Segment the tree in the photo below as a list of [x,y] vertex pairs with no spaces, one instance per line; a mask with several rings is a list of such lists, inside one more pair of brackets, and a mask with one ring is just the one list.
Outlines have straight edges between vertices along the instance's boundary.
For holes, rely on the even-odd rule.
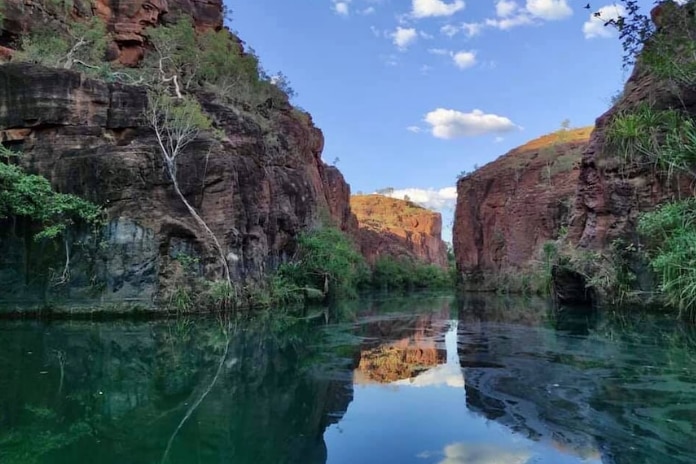
[[39,230],[34,236],[35,240],[62,238],[65,249],[65,264],[59,283],[64,283],[69,280],[70,270],[70,253],[69,232],[71,227],[79,222],[95,225],[100,223],[102,209],[97,205],[74,195],[55,192],[46,178],[38,175],[28,174],[20,167],[11,162],[21,155],[14,153],[0,144],[0,157],[5,158],[5,162],[0,162],[0,219],[11,217],[25,217],[39,225]]
[[87,21],[77,21],[68,19],[61,28],[52,28],[40,29],[23,38],[19,52],[14,56],[16,60],[37,62],[43,65],[68,69],[73,69],[77,64],[89,69],[99,69],[103,63],[107,45],[107,33],[105,25],[99,18],[94,17]]
[[297,94],[291,86],[288,77],[281,71],[275,75],[270,78],[270,83],[274,85],[287,95],[288,99],[296,98]]
[[179,21],[170,26],[164,26],[151,29],[147,34],[149,40],[155,50],[155,67],[159,72],[159,77],[162,83],[172,83],[177,97],[182,98],[182,88],[189,89],[196,78],[201,68],[200,57],[195,31],[191,20],[187,18]]
[[148,100],[147,119],[156,136],[159,150],[167,172],[173,184],[175,191],[191,215],[199,225],[211,238],[218,253],[223,269],[223,276],[232,289],[231,277],[225,253],[217,237],[204,220],[186,198],[180,188],[177,175],[177,161],[191,142],[199,138],[201,132],[213,128],[210,120],[203,112],[198,101],[190,97],[172,97],[165,91],[149,91]]

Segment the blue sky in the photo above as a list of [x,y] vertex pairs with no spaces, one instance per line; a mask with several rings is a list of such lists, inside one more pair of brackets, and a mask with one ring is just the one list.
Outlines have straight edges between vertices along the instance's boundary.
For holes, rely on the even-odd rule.
[[601,8],[602,18],[609,18],[620,10],[611,1],[591,2],[592,10],[583,9],[587,0],[284,0],[233,0],[231,28],[256,51],[269,75],[282,70],[297,93],[294,103],[310,112],[327,139],[323,158],[331,164],[338,157],[338,165],[354,192],[372,192],[386,186],[443,212],[444,237],[449,240],[456,175],[487,163],[518,145],[559,128],[566,117],[573,126],[589,125],[609,107],[610,98],[620,90],[627,75],[621,66],[622,51],[618,38],[598,20],[591,21],[592,13]]

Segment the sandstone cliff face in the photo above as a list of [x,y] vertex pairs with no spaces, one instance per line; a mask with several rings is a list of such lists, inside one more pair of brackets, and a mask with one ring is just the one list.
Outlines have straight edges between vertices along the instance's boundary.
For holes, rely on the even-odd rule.
[[545,241],[557,238],[562,227],[566,225],[568,216],[576,190],[581,154],[591,133],[591,127],[566,131],[561,131],[539,138],[513,150],[505,155],[460,179],[457,184],[458,195],[453,232],[453,243],[458,271],[468,280],[481,280],[482,275],[515,270],[524,270],[537,258],[537,254]]
[[[108,217],[103,249],[85,270],[76,274],[73,286],[87,288],[95,278],[104,282],[98,297],[107,300],[154,299],[172,280],[178,268],[175,258],[181,253],[201,259],[198,273],[210,276],[219,272],[210,238],[195,224],[174,192],[156,150],[154,134],[143,125],[142,117],[147,99],[142,88],[93,81],[77,73],[30,65],[8,64],[0,67],[0,140],[24,152],[23,164],[30,170],[45,175],[60,192],[78,194],[107,207]],[[179,181],[186,196],[221,240],[235,281],[256,280],[292,253],[296,234],[318,223],[320,216],[328,211],[339,227],[350,228],[352,217],[348,206],[349,188],[338,171],[319,160],[324,138],[308,116],[285,106],[266,115],[243,113],[202,96],[203,107],[225,134],[221,143],[205,137],[192,145],[178,163]],[[31,239],[20,246],[6,234],[0,246],[5,252],[0,267],[17,271],[5,276],[3,290],[20,288],[26,264],[42,252],[32,249]],[[10,232],[10,224],[3,225],[2,232]]]
[[362,253],[371,264],[381,256],[406,257],[442,267],[447,267],[447,252],[446,245],[441,238],[442,222],[440,214],[418,206],[411,202],[378,195],[358,195],[350,197],[350,206],[358,221],[357,239]]
[[649,166],[627,165],[619,161],[619,155],[607,147],[607,129],[616,115],[624,111],[629,111],[642,103],[649,103],[655,111],[671,108],[681,108],[696,115],[696,89],[685,88],[678,92],[671,86],[648,73],[639,63],[625,85],[622,97],[615,105],[596,120],[596,128],[581,159],[578,185],[568,237],[571,242],[583,248],[599,250],[606,248],[617,238],[635,239],[635,230],[637,218],[640,212],[647,211],[677,195],[679,191],[689,192],[689,182],[685,180],[666,182],[655,175]]
[[[144,55],[145,47],[145,29],[163,22],[174,20],[183,15],[191,17],[197,30],[218,29],[223,26],[223,0],[131,0],[127,1],[113,0],[73,0],[74,8],[67,13],[70,17],[87,18],[96,16],[104,21],[111,36],[112,42],[109,48],[109,60],[128,65],[136,65]],[[3,33],[0,39],[0,45],[12,48],[19,37],[32,30],[36,25],[46,21],[62,21],[59,1],[51,3],[40,0],[5,0]]]

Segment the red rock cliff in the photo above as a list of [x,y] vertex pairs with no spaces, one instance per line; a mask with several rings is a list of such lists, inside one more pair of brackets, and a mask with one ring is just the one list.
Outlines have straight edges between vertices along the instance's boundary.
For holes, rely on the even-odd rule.
[[[78,18],[86,18],[97,16],[104,21],[113,41],[109,47],[109,59],[128,65],[136,65],[143,55],[145,50],[145,29],[175,19],[183,15],[191,17],[197,30],[220,29],[223,24],[223,0],[98,0],[94,1],[82,0],[73,0],[74,7],[68,11],[69,15]],[[60,1],[51,2],[40,0],[4,0],[4,14],[5,18],[2,37],[2,45],[11,47],[18,38],[30,31],[37,25],[48,20],[59,21]]]
[[446,245],[441,239],[442,221],[440,214],[419,206],[409,201],[374,194],[372,195],[355,195],[350,198],[350,206],[358,221],[359,229],[357,233],[359,245],[368,262],[373,263],[380,256],[406,257],[443,267],[447,267],[447,254]]
[[669,182],[660,179],[649,165],[628,164],[621,162],[619,154],[614,152],[607,144],[607,130],[616,115],[633,109],[642,103],[649,103],[655,111],[678,107],[696,115],[696,88],[683,88],[676,91],[672,84],[662,81],[649,73],[639,62],[626,83],[621,97],[616,104],[596,120],[596,128],[582,157],[580,168],[577,195],[574,203],[573,218],[571,222],[568,237],[571,242],[583,248],[599,250],[606,248],[616,238],[632,238],[635,234],[637,218],[641,212],[651,210],[657,205],[678,196],[678,191],[690,192],[687,179]]
[[591,127],[566,131],[560,131],[531,141],[460,179],[457,184],[458,195],[453,232],[453,243],[458,271],[468,280],[480,280],[484,275],[515,270],[525,270],[535,258],[543,243],[558,236],[571,208],[576,189],[581,155],[591,132]]
[[[196,274],[212,277],[221,271],[209,236],[194,222],[174,192],[163,166],[154,134],[143,122],[146,98],[145,88],[93,80],[76,72],[29,64],[11,63],[0,66],[0,141],[23,152],[22,164],[31,171],[45,175],[60,192],[77,194],[107,207],[108,224],[104,232],[104,250],[87,264],[77,249],[73,250],[74,277],[69,294],[71,298],[89,288],[103,301],[141,300],[147,303],[166,296],[173,288],[181,267],[176,258],[182,254],[197,258]],[[319,223],[328,214],[335,226],[352,233],[358,226],[349,206],[350,189],[339,170],[320,161],[324,143],[322,131],[315,127],[310,115],[294,109],[286,102],[242,107],[218,103],[214,96],[201,92],[196,97],[224,136],[216,142],[208,133],[192,144],[178,162],[178,181],[184,194],[221,241],[235,282],[256,281],[294,253],[296,234]],[[94,11],[83,12],[106,18],[121,53],[133,46],[142,51],[142,29],[162,20],[163,14],[192,14],[197,28],[219,27],[222,22],[221,1],[168,0],[124,2],[102,0]],[[0,287],[14,291],[24,279],[21,272],[39,255],[23,251],[17,240],[2,233],[11,230],[0,223],[0,270],[17,270],[0,275]],[[43,2],[8,1],[4,36],[23,33],[34,24],[32,14],[41,15]],[[77,12],[84,2],[75,1]],[[18,8],[24,8],[24,15],[17,15]]]

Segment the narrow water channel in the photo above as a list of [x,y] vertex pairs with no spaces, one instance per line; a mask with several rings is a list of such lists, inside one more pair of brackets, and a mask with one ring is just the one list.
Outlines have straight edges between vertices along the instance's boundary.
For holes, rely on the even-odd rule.
[[227,463],[244,464],[321,463],[478,464],[581,463],[672,464],[696,462],[696,332],[680,323],[658,315],[550,311],[545,301],[484,296],[420,296],[404,298],[370,298],[333,307],[298,322],[267,316],[241,321],[197,318],[160,321],[77,322],[0,321],[0,463]]

